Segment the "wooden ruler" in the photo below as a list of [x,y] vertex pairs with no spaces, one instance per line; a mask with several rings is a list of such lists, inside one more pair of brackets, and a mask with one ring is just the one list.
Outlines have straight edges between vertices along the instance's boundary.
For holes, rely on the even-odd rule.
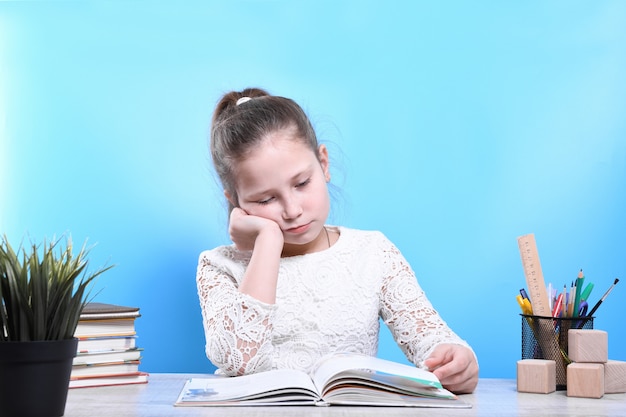
[[550,317],[551,313],[548,302],[549,300],[542,271],[535,239],[534,234],[528,234],[518,238],[518,244],[531,303],[532,303],[533,315]]
[[[530,299],[532,304],[533,316],[552,317],[548,302],[549,301],[536,245],[534,234],[528,234],[518,238],[518,243]],[[534,320],[528,321],[537,342],[541,349],[543,359],[554,360],[556,365],[557,385],[566,384],[566,382],[559,379],[566,374],[566,369],[569,359],[566,360],[566,352],[562,349],[555,333],[555,329],[553,320],[545,319],[532,319]]]

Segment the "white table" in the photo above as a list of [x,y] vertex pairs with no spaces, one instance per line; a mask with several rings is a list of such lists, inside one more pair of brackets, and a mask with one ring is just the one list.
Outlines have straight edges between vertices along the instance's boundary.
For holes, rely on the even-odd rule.
[[183,374],[151,374],[148,384],[107,387],[71,389],[69,393],[65,413],[65,417],[135,417],[218,416],[222,417],[235,416],[253,417],[258,416],[360,416],[385,417],[426,415],[431,416],[491,416],[495,417],[512,416],[626,416],[626,394],[606,394],[602,399],[594,399],[567,397],[565,391],[559,391],[549,394],[539,394],[517,393],[515,380],[501,379],[481,379],[474,394],[459,396],[465,401],[473,405],[472,409],[435,409],[360,407],[333,406],[329,407],[302,406],[250,407],[174,407],[173,405],[186,379],[199,375]]

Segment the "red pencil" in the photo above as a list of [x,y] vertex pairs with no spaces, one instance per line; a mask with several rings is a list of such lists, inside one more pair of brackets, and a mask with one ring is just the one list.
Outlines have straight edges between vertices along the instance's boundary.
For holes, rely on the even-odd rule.
[[562,305],[563,297],[563,293],[560,293],[558,297],[552,313],[552,315],[554,318],[558,318],[560,316]]

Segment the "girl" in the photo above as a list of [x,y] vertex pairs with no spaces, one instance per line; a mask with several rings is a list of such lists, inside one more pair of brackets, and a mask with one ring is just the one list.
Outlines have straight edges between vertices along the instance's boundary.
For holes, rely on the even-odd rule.
[[357,230],[326,224],[330,206],[327,184],[330,180],[328,151],[324,145],[319,145],[308,117],[294,101],[253,88],[224,95],[216,107],[212,122],[210,149],[215,169],[221,181],[230,211],[229,233],[234,245],[218,247],[201,253],[197,273],[197,282],[206,338],[206,352],[209,359],[226,375],[240,375],[278,368],[294,368],[307,371],[323,356],[336,352],[355,352],[375,356],[377,351],[380,316],[410,361],[433,371],[445,387],[456,393],[471,393],[478,383],[478,364],[473,350],[451,330],[433,308],[418,284],[412,269],[396,247],[379,232]]

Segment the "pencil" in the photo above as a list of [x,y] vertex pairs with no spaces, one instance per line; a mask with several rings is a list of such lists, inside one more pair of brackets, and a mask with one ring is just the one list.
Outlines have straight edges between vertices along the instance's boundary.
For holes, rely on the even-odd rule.
[[575,295],[573,311],[572,317],[578,317],[579,313],[579,307],[581,296],[581,294],[583,290],[584,276],[583,271],[581,268],[578,274],[577,279],[575,282]]
[[570,289],[568,301],[568,317],[573,317],[574,306],[575,300],[575,296],[576,290],[575,285],[573,280],[570,287]]

